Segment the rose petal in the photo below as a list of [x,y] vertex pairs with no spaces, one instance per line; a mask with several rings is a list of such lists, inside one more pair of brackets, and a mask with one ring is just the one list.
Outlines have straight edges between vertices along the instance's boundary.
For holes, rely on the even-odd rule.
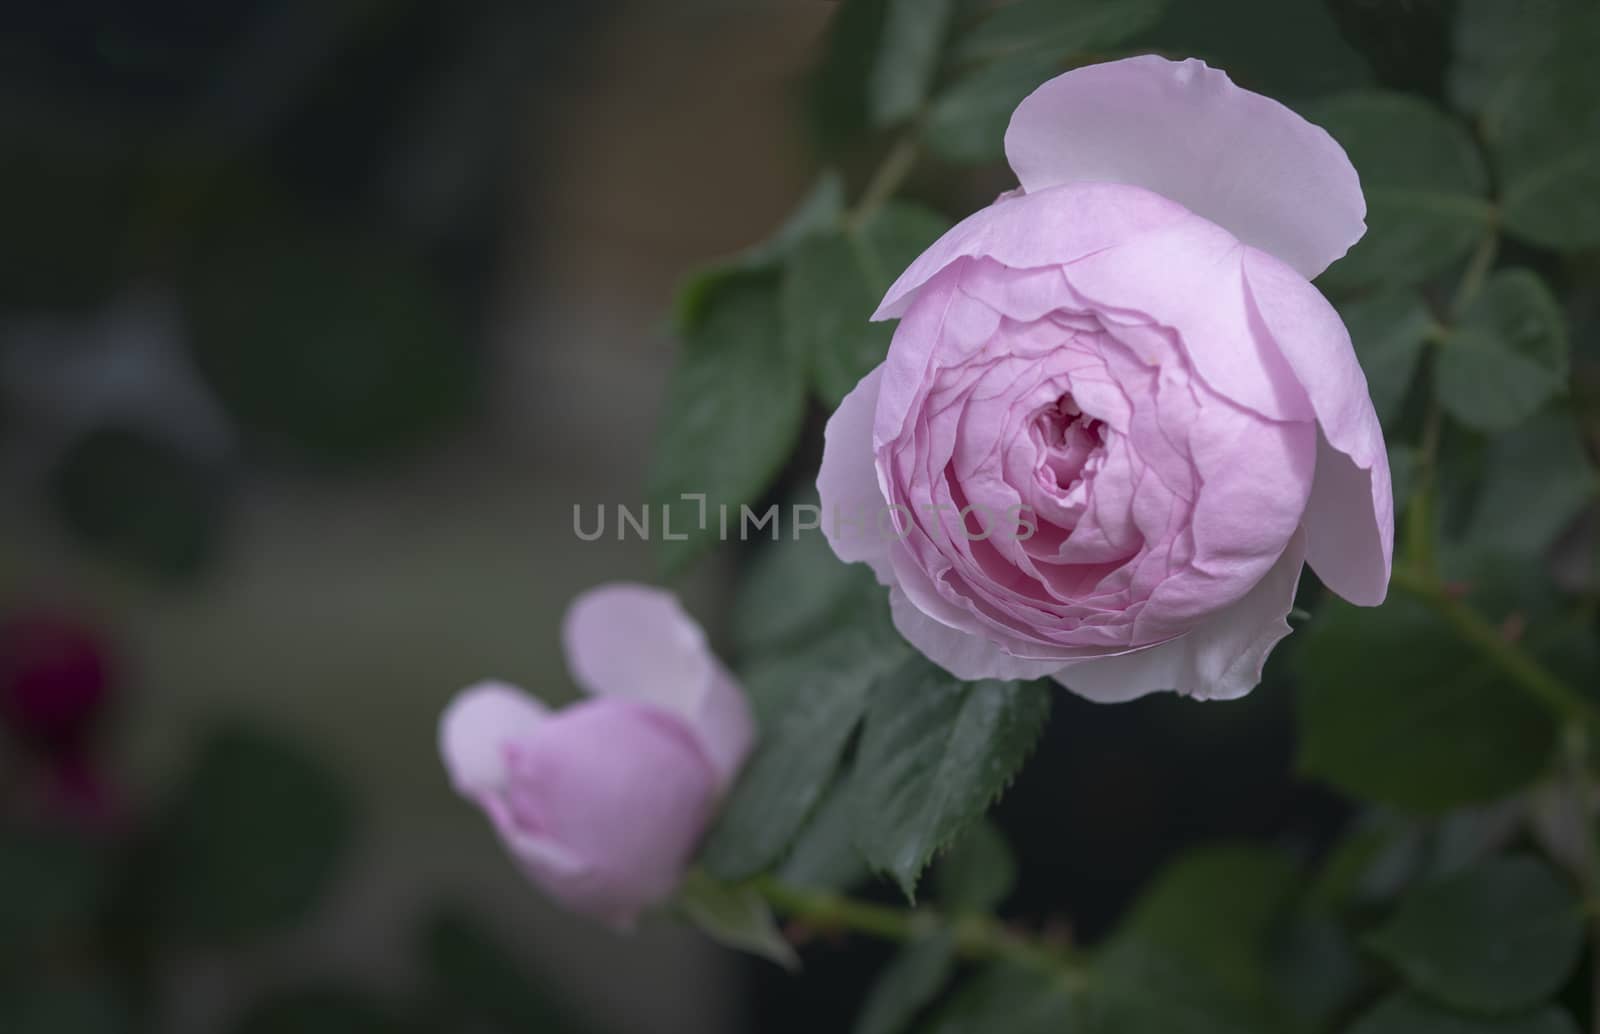
[[950,627],[930,617],[909,600],[902,590],[896,587],[890,590],[891,615],[896,628],[904,638],[933,662],[960,679],[1031,679],[1050,674],[1060,668],[1061,660],[1031,660],[1011,655],[982,635]]
[[928,248],[892,285],[872,318],[879,321],[904,315],[918,289],[945,268],[965,257],[991,256],[1010,268],[1022,269],[1064,264],[1170,223],[1192,217],[1177,203],[1140,187],[1101,183],[1070,183],[1055,189],[1002,199],[964,219]]
[[647,703],[616,697],[604,697],[578,703],[551,716],[508,749],[507,782],[502,790],[481,800],[501,835],[529,876],[553,897],[576,911],[622,926],[630,925],[639,912],[672,894],[712,814],[719,785],[692,732],[678,716]]
[[1135,185],[1167,197],[1230,231],[1239,240],[1277,256],[1310,280],[1343,254],[1364,234],[1366,208],[1357,174],[1342,148],[1328,133],[1272,99],[1235,86],[1224,72],[1195,59],[1178,62],[1148,55],[1074,69],[1047,82],[1017,106],[1004,139],[1008,161],[1029,194],[1069,182],[1092,181]]
[[588,692],[602,696],[620,696],[648,702],[684,718],[726,788],[754,743],[754,724],[744,694],[707,645],[703,631],[668,591],[638,584],[616,583],[591,589],[572,602],[563,624],[563,640],[572,677]]
[[1118,656],[1077,662],[1054,673],[1058,683],[1095,702],[1120,703],[1160,690],[1172,690],[1201,699],[1231,699],[1244,695],[1259,683],[1265,661],[1272,649],[1290,630],[1285,618],[1292,606],[1305,554],[1306,536],[1302,531],[1293,537],[1283,554],[1252,591],[1236,603],[1205,620],[1181,638],[1150,649]]
[[1386,597],[1392,562],[1394,516],[1391,478],[1382,430],[1348,332],[1338,314],[1317,289],[1271,256],[1247,249],[1243,265],[1251,303],[1309,397],[1321,430],[1315,476],[1305,519],[1308,562],[1331,591],[1358,605],[1378,605]]
[[505,746],[524,737],[547,719],[548,710],[541,702],[517,688],[504,683],[487,681],[465,689],[456,696],[441,717],[438,734],[440,752],[455,789],[466,796],[496,791],[506,783]]
[[893,534],[884,515],[886,503],[878,478],[873,449],[873,424],[883,372],[881,364],[863,377],[841,403],[825,427],[823,456],[817,479],[823,534],[841,561],[867,563],[884,584],[891,584],[886,553]]

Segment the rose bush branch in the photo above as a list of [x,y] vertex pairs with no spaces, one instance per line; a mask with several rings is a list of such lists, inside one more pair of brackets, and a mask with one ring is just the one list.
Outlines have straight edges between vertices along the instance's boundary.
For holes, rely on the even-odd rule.
[[1056,975],[1074,984],[1085,978],[1084,964],[1069,947],[1015,931],[989,915],[976,913],[950,917],[926,908],[908,909],[868,902],[831,892],[799,887],[765,876],[750,884],[777,912],[820,931],[855,933],[898,943],[913,943],[946,931],[951,935],[956,953],[968,959],[1002,961]]
[[1548,706],[1566,722],[1593,731],[1600,731],[1600,705],[1552,672],[1516,643],[1506,638],[1488,619],[1453,593],[1447,585],[1432,575],[1401,565],[1394,568],[1391,584],[1426,603],[1445,620],[1459,637],[1522,689]]

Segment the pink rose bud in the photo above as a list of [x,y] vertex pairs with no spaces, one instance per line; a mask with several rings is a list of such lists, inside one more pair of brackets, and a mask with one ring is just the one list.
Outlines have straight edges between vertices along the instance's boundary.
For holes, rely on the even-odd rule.
[[71,615],[46,611],[29,611],[0,620],[0,715],[22,741],[51,752],[78,748],[103,712],[110,688],[110,668],[104,644],[96,632]]
[[862,380],[829,421],[819,482],[824,532],[842,560],[868,563],[887,587],[898,630],[932,660],[961,678],[1053,678],[1091,699],[1115,702],[1166,689],[1208,699],[1241,696],[1258,682],[1267,654],[1283,635],[1304,561],[1331,590],[1358,604],[1375,605],[1386,597],[1393,539],[1391,484],[1382,433],[1347,332],[1336,312],[1309,282],[1364,234],[1365,199],[1347,155],[1326,132],[1202,63],[1145,56],[1073,70],[1042,85],[1012,115],[1005,150],[1022,188],[961,222],[915,261],[889,290],[875,318],[901,318],[885,361]]
[[553,713],[529,694],[499,683],[483,683],[463,691],[444,712],[440,730],[441,753],[457,791],[482,807],[529,878],[567,907],[620,927],[630,927],[642,910],[672,895],[721,799],[753,744],[754,726],[743,692],[708,647],[703,632],[669,592],[640,585],[612,584],[583,593],[570,607],[563,626],[564,647],[573,677],[593,697]]

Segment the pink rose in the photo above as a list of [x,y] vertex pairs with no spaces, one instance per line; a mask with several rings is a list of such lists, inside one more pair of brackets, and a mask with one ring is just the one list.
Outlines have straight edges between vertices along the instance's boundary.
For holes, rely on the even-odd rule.
[[825,533],[841,559],[868,563],[889,589],[897,628],[931,659],[961,678],[1052,677],[1085,696],[1109,703],[1168,688],[1206,699],[1241,696],[1257,684],[1267,653],[1284,634],[1303,561],[1334,591],[1357,604],[1377,605],[1387,593],[1393,531],[1391,487],[1383,437],[1345,327],[1310,280],[1363,235],[1365,206],[1355,170],[1326,132],[1200,62],[1141,57],[1073,70],[1041,86],[1013,113],[1005,148],[1022,187],[960,223],[911,265],[890,289],[875,318],[901,317],[885,362],[860,381],[829,422],[819,480]]
[[593,697],[554,713],[520,690],[491,681],[464,690],[443,713],[440,730],[440,749],[456,789],[485,810],[506,845],[530,878],[567,907],[622,927],[631,926],[640,911],[671,896],[719,802],[753,744],[754,725],[742,691],[707,646],[703,632],[669,592],[638,585],[616,584],[592,589],[571,604],[562,632],[572,676]]

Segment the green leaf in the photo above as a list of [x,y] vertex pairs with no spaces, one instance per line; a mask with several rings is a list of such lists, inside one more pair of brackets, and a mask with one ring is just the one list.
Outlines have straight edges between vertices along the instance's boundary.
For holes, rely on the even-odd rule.
[[854,1034],[900,1034],[910,1028],[917,1015],[935,998],[954,972],[956,961],[954,939],[947,930],[905,947],[889,965],[870,992],[853,1028]]
[[353,810],[341,786],[319,762],[296,745],[241,726],[221,731],[207,741],[159,827],[149,859],[147,902],[152,917],[178,937],[212,941],[233,941],[293,925],[307,916],[331,884],[352,839]]
[[939,67],[943,45],[955,6],[954,0],[888,0],[881,43],[868,85],[869,114],[874,125],[882,128],[905,122],[916,114],[927,97]]
[[[670,513],[666,526],[656,533],[663,570],[675,573],[716,539],[721,507],[727,507],[729,527],[739,522],[740,507],[755,501],[784,465],[799,438],[805,410],[804,367],[784,342],[776,281],[768,277],[744,277],[719,289],[702,321],[683,336],[682,350],[669,381],[648,493],[655,514]],[[683,500],[683,495],[704,495],[704,512],[695,500]]]
[[935,898],[943,908],[953,913],[989,913],[999,906],[1013,891],[1018,873],[1017,862],[1002,833],[990,820],[980,818],[961,836],[938,862],[933,874],[935,885]]
[[744,681],[753,701],[761,733],[757,750],[740,777],[703,849],[702,862],[713,875],[731,881],[747,878],[777,863],[831,782],[847,742],[866,711],[869,691],[883,675],[895,669],[910,653],[891,625],[880,593],[858,616],[801,652],[779,659],[751,672]]
[[954,54],[959,61],[988,61],[1042,50],[1059,59],[1119,43],[1150,27],[1167,7],[1166,0],[1018,0],[990,11],[972,30],[963,34]]
[[1545,709],[1466,652],[1443,623],[1423,603],[1394,592],[1381,608],[1357,608],[1329,600],[1303,635],[1296,661],[1301,683],[1298,712],[1302,771],[1357,797],[1415,811],[1434,812],[1492,799],[1524,786],[1539,777],[1553,746],[1556,729]]
[[1011,783],[1041,731],[1050,709],[1051,690],[1047,684],[988,681],[965,684],[920,658],[912,658],[886,679],[874,692],[852,776],[851,794],[856,808],[856,841],[871,866],[894,877],[909,899],[914,896],[917,879],[934,854],[980,817]]
[[1367,379],[1369,392],[1381,422],[1387,427],[1397,418],[1414,377],[1427,339],[1434,329],[1435,323],[1421,298],[1412,292],[1392,291],[1339,305],[1339,311],[1350,333],[1357,355]]
[[806,108],[807,120],[821,152],[829,155],[847,152],[863,138],[869,130],[868,101],[869,86],[882,44],[886,20],[887,0],[843,0],[836,4],[822,41],[821,53],[806,84]]
[[809,358],[816,392],[825,404],[835,407],[860,379],[885,359],[894,328],[893,322],[871,322],[870,317],[896,277],[951,226],[947,219],[917,205],[892,201],[876,211],[863,226],[816,238],[798,250],[786,268],[782,292],[785,327],[795,353]]
[[254,1005],[228,1028],[230,1034],[401,1034],[412,1029],[393,1016],[389,1010],[359,991],[336,986],[306,988],[276,995]]
[[934,1034],[1126,1034],[1281,1034],[1282,1029],[1198,979],[1187,966],[1130,941],[1119,944],[1114,952],[1098,957],[1086,972],[1049,972],[1003,965],[990,966],[957,993],[929,1029]]
[[811,237],[834,229],[843,215],[845,204],[843,181],[837,172],[830,169],[823,173],[779,229],[767,240],[729,258],[712,264],[692,274],[680,288],[674,302],[673,327],[680,334],[689,334],[704,320],[718,291],[749,276],[774,272],[801,245]]
[[866,882],[871,875],[870,870],[854,843],[853,810],[848,794],[849,778],[847,771],[840,771],[794,841],[793,849],[777,870],[778,878],[786,884],[822,890],[844,890]]
[[996,963],[988,967],[963,986],[928,1027],[929,1034],[1058,1034],[1068,1031],[1078,1034],[1081,1028],[1069,1025],[1078,1011],[1077,1001],[1082,982],[1072,982],[1048,973]]
[[1600,482],[1585,450],[1579,427],[1570,412],[1551,410],[1488,442],[1480,495],[1464,538],[1468,545],[1530,555],[1542,554],[1595,498]]
[[1325,128],[1343,145],[1359,174],[1368,206],[1366,235],[1318,280],[1329,290],[1345,290],[1375,284],[1394,286],[1419,283],[1452,267],[1489,231],[1493,211],[1486,199],[1489,178],[1474,143],[1463,128],[1416,96],[1378,91],[1366,91],[1342,95],[1312,106],[1307,115]]
[[799,960],[792,946],[783,936],[767,901],[753,888],[723,884],[695,868],[686,876],[675,902],[680,911],[698,928],[714,941],[727,947],[759,956],[790,970],[799,969]]
[[[854,613],[868,596],[882,596],[868,567],[841,562],[820,532],[814,530],[760,544],[737,589],[730,619],[730,636],[738,656],[747,660],[796,648]],[[814,491],[796,505],[817,505]]]
[[1559,161],[1543,166],[1521,169],[1507,183],[1502,204],[1505,225],[1512,234],[1536,245],[1563,251],[1575,251],[1600,246],[1600,145],[1572,149]]
[[421,931],[420,953],[433,977],[436,992],[454,1017],[479,1019],[509,1031],[538,1031],[549,1034],[580,1029],[507,948],[470,917],[453,909],[438,911],[429,916]]
[[1568,367],[1568,342],[1561,308],[1541,279],[1529,270],[1511,269],[1494,274],[1460,317],[1458,325],[1445,341],[1437,361],[1437,390],[1440,404],[1464,425],[1486,432],[1504,431],[1533,415],[1545,402],[1564,389]]
[[1485,0],[1465,2],[1457,20],[1456,63],[1451,72],[1451,91],[1459,104],[1480,114],[1480,123],[1502,183],[1502,216],[1508,232],[1534,244],[1565,251],[1600,246],[1600,72],[1592,58],[1600,43],[1600,9],[1582,0],[1537,0],[1511,5]]
[[66,829],[8,824],[0,829],[0,949],[25,944],[42,935],[84,934],[94,923],[106,889],[108,873],[105,855],[90,839]]
[[1267,983],[1265,952],[1267,937],[1295,893],[1300,877],[1293,862],[1281,853],[1253,846],[1220,846],[1189,851],[1161,873],[1140,898],[1118,931],[1118,939],[1131,939],[1159,949],[1242,999],[1264,996]]
[[1349,1034],[1580,1034],[1568,1014],[1554,1006],[1519,1015],[1493,1018],[1469,1017],[1447,1011],[1408,994],[1400,993],[1386,999],[1349,1029]]
[[1495,858],[1424,887],[1406,896],[1395,914],[1368,938],[1367,946],[1396,967],[1416,990],[1453,1007],[1478,1012],[1505,1012],[1531,1007],[1555,992],[1572,972],[1583,946],[1583,907],[1569,887],[1544,862],[1532,857]]
[[1480,113],[1492,107],[1495,98],[1514,85],[1514,80],[1555,63],[1571,59],[1567,39],[1591,43],[1600,29],[1600,10],[1586,0],[1520,0],[1515,5],[1496,0],[1460,0],[1454,24],[1453,64],[1449,72],[1449,91],[1452,102],[1469,113]]
[[976,164],[1001,160],[1004,156],[1004,135],[1013,111],[1026,96],[1061,69],[1060,55],[1046,53],[1023,55],[1000,62],[978,66],[957,79],[935,97],[923,126],[923,140],[932,151],[948,161],[964,164]]
[[1178,57],[1199,57],[1224,70],[1241,86],[1281,99],[1304,99],[1371,85],[1373,72],[1362,54],[1345,40],[1326,3],[1321,0],[1229,0],[1218,5],[1179,1],[1168,4],[1166,14],[1152,31],[1138,38],[1136,47]]
[[1295,1024],[1291,1029],[1310,1031],[1332,1030],[1337,1018],[1348,1015],[1352,1007],[1369,999],[1374,981],[1370,967],[1341,923],[1327,917],[1309,914],[1291,923],[1275,940],[1269,964],[1275,995]]

